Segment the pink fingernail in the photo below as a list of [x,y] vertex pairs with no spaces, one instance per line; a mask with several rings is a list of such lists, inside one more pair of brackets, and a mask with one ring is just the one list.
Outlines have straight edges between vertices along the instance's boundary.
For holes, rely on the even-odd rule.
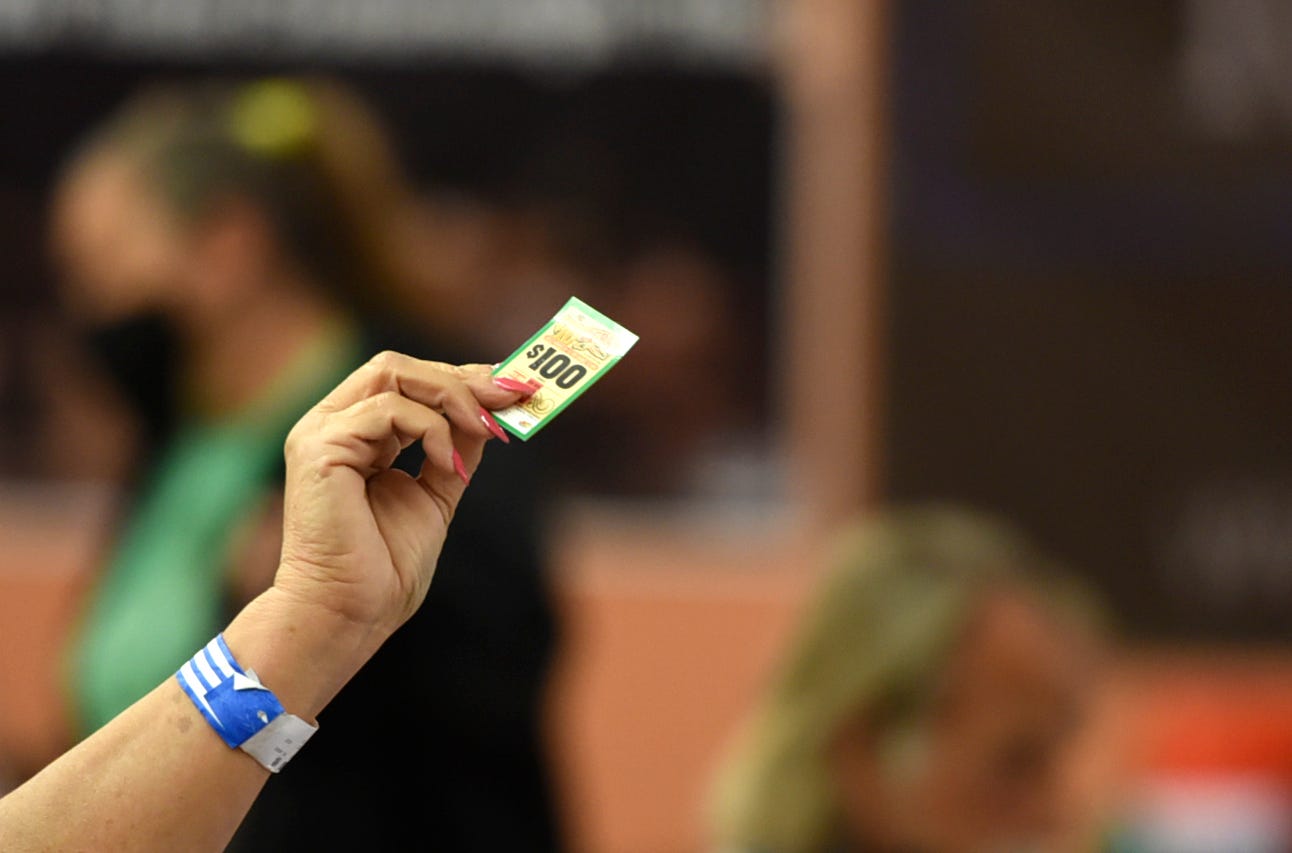
[[460,454],[455,448],[452,454],[452,460],[456,472],[465,485],[469,485],[470,481],[470,475],[467,471],[463,460]]
[[494,417],[485,409],[482,406],[479,410],[481,419],[489,430],[498,438],[505,443],[509,443],[510,439],[504,429],[498,423]]
[[509,392],[520,393],[527,397],[532,396],[538,389],[533,385],[509,378],[505,377],[494,377],[493,381],[496,386]]

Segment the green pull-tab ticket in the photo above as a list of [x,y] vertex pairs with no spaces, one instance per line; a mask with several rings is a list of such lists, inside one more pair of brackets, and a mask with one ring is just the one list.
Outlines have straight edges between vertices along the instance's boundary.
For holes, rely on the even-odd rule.
[[523,440],[529,439],[614,366],[638,340],[638,336],[575,297],[571,297],[563,307],[536,333],[493,371],[493,375],[523,382],[535,390],[532,396],[508,408],[493,413],[500,424],[512,434]]

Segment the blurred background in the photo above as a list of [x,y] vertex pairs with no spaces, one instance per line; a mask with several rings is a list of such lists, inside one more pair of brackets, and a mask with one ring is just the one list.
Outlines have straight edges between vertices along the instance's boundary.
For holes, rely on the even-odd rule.
[[832,530],[853,516],[892,503],[951,501],[1008,516],[1081,573],[1109,604],[1121,632],[1111,693],[1117,759],[1104,784],[1119,816],[1171,850],[1292,850],[1292,260],[1292,10],[1273,0],[1175,0],[1130,4],[1088,0],[551,0],[522,4],[480,0],[83,2],[0,0],[0,787],[18,782],[68,737],[61,650],[100,568],[101,547],[123,505],[140,431],[84,346],[64,301],[49,234],[51,201],[64,164],[85,136],[143,84],[311,73],[351,86],[387,127],[414,198],[399,222],[411,286],[396,301],[400,321],[448,340],[469,360],[498,362],[575,294],[642,337],[610,376],[532,442],[494,449],[499,457],[542,459],[547,552],[560,629],[543,721],[568,848],[579,853],[697,853],[709,842],[704,813],[711,779],[742,718],[761,692],[822,569]]

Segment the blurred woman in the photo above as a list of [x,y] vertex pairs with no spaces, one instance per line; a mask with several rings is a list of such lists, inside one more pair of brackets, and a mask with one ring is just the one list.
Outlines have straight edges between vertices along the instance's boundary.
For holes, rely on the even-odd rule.
[[[404,214],[412,203],[384,132],[354,92],[331,80],[273,79],[158,88],[130,100],[85,142],[68,163],[53,204],[53,249],[65,275],[67,304],[87,331],[87,338],[143,414],[148,443],[161,451],[140,459],[130,503],[69,649],[70,696],[81,735],[93,731],[164,678],[235,609],[270,584],[281,541],[282,444],[287,432],[310,404],[377,351],[388,349],[452,359],[463,354],[458,343],[399,315],[409,280]],[[266,787],[231,850],[414,849],[427,839],[452,850],[557,849],[557,833],[541,739],[543,687],[556,640],[536,507],[541,494],[533,454],[503,454],[509,459],[480,468],[441,558],[435,590],[424,607],[329,707],[317,748]],[[415,473],[421,460],[412,448],[399,466]],[[396,774],[387,762],[393,752],[412,765]],[[376,707],[363,694],[384,697]]]
[[854,853],[858,851],[920,851],[962,853],[1098,849],[1100,828],[1087,825],[1099,795],[1076,783],[1089,766],[1077,747],[1097,704],[1103,624],[1094,600],[1046,556],[1005,523],[953,508],[927,507],[891,511],[858,524],[841,538],[835,561],[816,593],[784,662],[720,777],[714,801],[714,830],[719,849],[736,853]]

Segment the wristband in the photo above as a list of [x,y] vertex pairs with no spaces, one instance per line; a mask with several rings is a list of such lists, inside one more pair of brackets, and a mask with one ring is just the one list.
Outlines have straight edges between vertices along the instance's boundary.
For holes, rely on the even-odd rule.
[[235,660],[221,634],[216,636],[177,671],[176,677],[182,688],[215,731],[230,748],[241,748],[272,772],[277,773],[318,729],[314,726],[286,712],[276,696],[262,684],[253,670],[244,670]]

